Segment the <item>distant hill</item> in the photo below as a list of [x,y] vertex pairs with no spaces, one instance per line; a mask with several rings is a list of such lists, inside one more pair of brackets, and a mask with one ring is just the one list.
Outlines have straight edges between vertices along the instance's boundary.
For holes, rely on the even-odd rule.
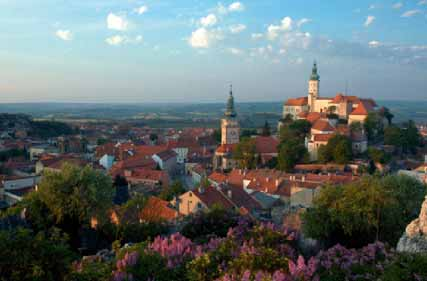
[[[210,123],[221,118],[225,105],[224,103],[209,103],[203,104],[178,103],[164,104],[160,103],[156,104],[131,104],[61,103],[21,103],[17,104],[0,104],[0,113],[25,113],[35,118],[49,120],[83,120],[87,119],[94,120],[124,120],[128,119],[139,120],[172,120],[176,122],[184,120],[190,120]],[[283,101],[276,102],[255,102],[237,103],[236,105],[239,117],[242,121],[248,120],[249,124],[254,120],[258,121],[262,123],[266,120],[270,122],[277,121],[281,116]],[[422,122],[427,123],[427,101],[397,101],[381,100],[377,101],[379,105],[389,107],[395,116],[396,122],[412,119],[417,122]]]

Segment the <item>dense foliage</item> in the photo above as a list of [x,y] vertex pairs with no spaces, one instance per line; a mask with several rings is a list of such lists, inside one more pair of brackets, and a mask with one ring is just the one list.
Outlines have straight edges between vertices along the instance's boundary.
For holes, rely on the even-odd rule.
[[415,179],[404,176],[393,176],[379,177],[369,176],[355,182],[338,186],[325,186],[314,200],[313,207],[306,212],[303,217],[305,232],[309,237],[319,239],[329,245],[338,243],[351,246],[362,246],[378,240],[395,245],[408,223],[418,216],[420,207],[426,192],[426,187]]
[[[112,263],[86,260],[75,264],[72,275],[75,281],[90,280],[85,277],[97,274],[97,280],[112,280],[117,281],[140,280],[165,280],[208,281],[212,280],[225,281],[309,281],[324,280],[328,281],[341,280],[367,281],[372,280],[424,280],[426,269],[427,255],[398,255],[379,242],[368,245],[360,249],[350,249],[337,245],[310,258],[305,258],[300,254],[297,244],[298,237],[295,232],[266,223],[254,224],[245,219],[241,219],[236,227],[230,228],[226,236],[222,238],[213,237],[209,241],[202,243],[197,243],[178,233],[163,237],[158,237],[152,242],[138,244],[118,251]],[[106,265],[110,267],[110,271],[104,269]],[[96,267],[100,267],[100,271],[96,271]],[[98,274],[104,272],[102,276]]]
[[339,164],[346,164],[352,160],[352,145],[351,141],[348,137],[341,135],[334,135],[328,142],[326,146],[323,145],[319,147],[318,156],[319,162],[324,163],[333,162]]
[[65,238],[56,228],[46,234],[42,232],[35,233],[30,230],[21,228],[18,228],[12,231],[0,231],[0,281],[50,281],[63,280],[69,269],[69,265],[75,256],[69,248]]
[[258,160],[256,154],[256,150],[255,139],[252,138],[244,137],[237,146],[233,154],[233,158],[238,161],[239,168],[244,169],[252,169],[256,168],[258,164]]
[[384,129],[384,144],[389,145],[393,145],[398,148],[399,152],[408,153],[416,153],[416,149],[421,143],[421,137],[415,124],[413,121],[408,121],[402,125],[402,128],[397,126],[390,126]]
[[308,121],[304,120],[290,121],[292,120],[284,120],[286,121],[283,125],[280,131],[280,144],[278,149],[279,153],[277,163],[277,168],[284,171],[289,172],[293,170],[294,166],[298,163],[307,162],[308,160],[308,152],[305,146],[305,139],[310,131],[311,125]]
[[183,185],[181,181],[174,181],[171,185],[163,187],[159,197],[164,200],[169,201],[173,200],[176,196],[177,197],[186,192],[186,190]]
[[74,133],[76,133],[75,132],[72,127],[71,127],[67,124],[62,122],[52,121],[32,121],[31,124],[31,128],[30,135],[42,138],[58,137],[59,136],[66,135],[70,135]]

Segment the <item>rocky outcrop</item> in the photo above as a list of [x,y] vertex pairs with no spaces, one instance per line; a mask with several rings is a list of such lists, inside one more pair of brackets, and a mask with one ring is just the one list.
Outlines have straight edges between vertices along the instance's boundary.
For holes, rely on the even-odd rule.
[[397,251],[402,252],[408,252],[412,253],[427,252],[427,195],[422,205],[421,211],[419,217],[410,223],[407,227],[405,232],[399,241],[397,247]]

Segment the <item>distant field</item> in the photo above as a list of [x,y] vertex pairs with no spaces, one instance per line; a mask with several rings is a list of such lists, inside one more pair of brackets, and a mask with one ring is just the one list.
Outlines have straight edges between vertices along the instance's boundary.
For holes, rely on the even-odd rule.
[[[24,113],[29,114],[38,119],[65,121],[66,122],[92,122],[125,121],[136,122],[153,127],[172,127],[176,128],[200,126],[203,127],[218,127],[218,121],[223,114],[225,105],[221,103],[211,104],[100,104],[56,103],[39,103],[37,104],[0,104],[0,112],[7,113]],[[268,102],[262,103],[258,102],[248,103],[238,103],[236,107],[242,126],[247,128],[256,127],[261,127],[266,120],[274,127],[281,115],[283,102]],[[378,101],[379,105],[389,107],[395,116],[396,122],[412,119],[418,122],[427,123],[427,101],[385,101]]]

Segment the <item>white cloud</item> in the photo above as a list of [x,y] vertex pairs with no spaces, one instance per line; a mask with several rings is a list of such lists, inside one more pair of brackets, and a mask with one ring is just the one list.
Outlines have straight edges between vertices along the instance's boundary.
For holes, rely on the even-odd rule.
[[147,12],[148,11],[148,7],[144,5],[145,6],[142,6],[138,8],[135,10],[137,14],[138,13],[140,15],[141,15]]
[[285,55],[287,53],[286,49],[280,49],[279,52],[280,55]]
[[422,0],[418,2],[418,5],[427,5],[427,0]]
[[73,39],[73,35],[71,31],[67,30],[57,30],[55,34],[56,34],[57,37],[65,41],[71,41]]
[[311,22],[311,19],[305,18],[300,19],[297,23],[297,26],[300,27],[305,24]]
[[257,40],[263,38],[264,35],[261,33],[255,33],[251,34],[251,38],[254,40]]
[[133,38],[128,37],[126,36],[117,35],[109,37],[105,41],[106,43],[113,46],[118,46],[126,44],[138,44],[143,42],[143,36],[141,35],[139,35]]
[[105,40],[107,44],[114,46],[116,46],[120,45],[125,42],[125,38],[124,36],[116,35],[111,37],[110,37]]
[[207,27],[215,25],[217,22],[217,17],[213,14],[209,14],[209,15],[200,19],[200,22],[202,26]]
[[370,48],[376,48],[380,46],[382,44],[378,41],[370,41],[368,44]]
[[240,12],[244,10],[245,9],[244,5],[240,2],[235,2],[231,4],[230,4],[228,8],[228,11],[233,12]]
[[410,10],[408,11],[407,11],[400,16],[403,17],[411,17],[417,14],[421,13],[421,11],[419,10]]
[[371,4],[368,9],[371,10],[378,8],[375,6],[377,5]]
[[124,16],[115,15],[114,13],[110,13],[107,18],[107,25],[109,29],[121,31],[125,31],[127,30],[129,26],[129,22],[127,20]]
[[266,35],[269,40],[274,40],[278,37],[280,32],[293,30],[292,29],[293,23],[293,21],[290,17],[286,17],[282,19],[281,24],[282,25],[270,25],[267,30],[267,35]]
[[230,48],[229,47],[228,52],[234,55],[241,55],[243,54],[243,50],[236,48]]
[[188,40],[189,45],[193,47],[194,48],[209,48],[215,41],[222,40],[222,36],[220,31],[216,30],[209,30],[203,27],[202,27],[198,29],[194,31],[193,31],[191,36]]
[[282,23],[281,29],[287,31],[292,29],[292,26],[293,22],[291,18],[290,17],[287,17],[283,18],[283,19],[281,23]]
[[242,24],[238,24],[230,26],[230,28],[229,28],[231,33],[236,34],[241,32],[245,30],[246,28],[246,26]]
[[397,3],[396,3],[391,7],[394,9],[399,9],[403,7],[403,3],[399,2]]
[[370,26],[375,20],[376,18],[375,16],[369,15],[366,19],[364,25],[366,27]]

